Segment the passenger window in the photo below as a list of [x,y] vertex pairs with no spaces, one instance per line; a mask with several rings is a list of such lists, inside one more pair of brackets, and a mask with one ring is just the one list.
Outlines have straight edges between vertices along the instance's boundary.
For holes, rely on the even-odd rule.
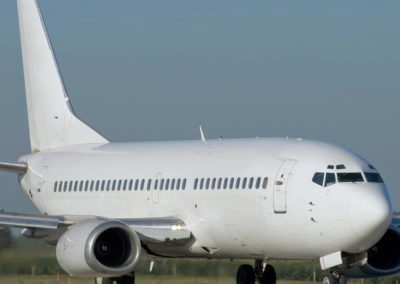
[[229,188],[232,189],[234,188],[234,183],[235,179],[233,177],[232,179],[231,177],[230,182]]
[[170,179],[168,179],[170,178],[166,179],[165,188],[165,190],[168,190],[170,185]]
[[253,177],[249,179],[249,189],[252,189],[254,181],[254,178]]
[[89,187],[89,182],[90,181],[86,180],[85,185],[85,191],[88,191]]
[[67,190],[68,182],[66,181],[65,180],[64,185],[63,191],[66,192]]
[[141,182],[140,190],[142,191],[144,189],[145,183],[145,179],[142,179]]
[[74,191],[76,192],[78,189],[78,181],[75,181],[74,186]]
[[242,187],[242,189],[245,189],[246,187],[247,182],[247,178],[243,178]]
[[58,191],[57,190],[58,184],[57,180],[54,185],[54,192]]
[[214,191],[216,184],[216,178],[213,178],[212,181],[211,185],[211,189],[213,189]]
[[326,187],[328,186],[336,183],[336,180],[335,173],[326,173],[325,179],[325,183],[324,186]]
[[106,191],[109,191],[110,189],[111,181],[109,180],[107,180]]
[[133,181],[131,178],[129,181],[129,185],[128,188],[130,192],[133,188]]
[[194,182],[194,190],[197,190],[198,182],[198,178],[196,178]]
[[105,186],[106,182],[105,180],[102,180],[101,187],[101,191],[104,191],[105,190]]
[[204,182],[204,178],[201,178],[200,181],[200,187],[199,187],[201,191],[203,188]]
[[236,189],[239,189],[240,185],[241,178],[237,178],[236,181]]
[[100,187],[100,182],[98,179],[96,182],[95,190],[98,191]]
[[185,190],[186,188],[187,179],[185,179],[187,178],[183,179],[182,186],[182,190]]
[[160,184],[160,190],[163,190],[164,188],[164,179],[161,179]]
[[123,185],[123,190],[124,192],[127,188],[127,184],[128,182],[125,178]]
[[71,180],[69,183],[69,190],[71,193],[72,189],[73,183]]
[[205,189],[208,190],[210,185],[210,178],[207,178],[206,183]]
[[230,179],[226,178],[224,180],[223,189],[227,189],[228,185],[228,180]]
[[61,192],[62,190],[63,183],[61,180],[59,184],[58,191]]
[[268,183],[268,179],[266,176],[263,181],[262,188],[265,189],[267,188]]
[[154,189],[157,190],[158,189],[158,185],[159,181],[158,179],[155,180]]
[[179,179],[181,178],[177,179],[176,185],[176,189],[179,190],[180,188],[181,179]]
[[220,189],[222,188],[222,178],[220,178],[219,177],[218,182],[217,188]]
[[92,180],[90,183],[90,191],[93,191],[95,182]]
[[113,192],[116,188],[116,182],[117,184],[116,180],[113,180],[112,185],[112,190]]
[[122,180],[118,180],[117,189],[119,192],[122,188]]
[[313,177],[312,180],[315,183],[321,186],[323,185],[324,175],[324,173],[320,172],[316,172]]
[[147,188],[148,192],[151,188],[151,184],[152,180],[150,179],[148,179],[147,186]]
[[84,188],[84,181],[80,181],[79,186],[79,191],[82,191]]
[[175,178],[171,179],[171,190],[174,190],[175,186]]
[[259,189],[261,184],[261,177],[258,177],[256,181],[256,189]]
[[136,179],[135,182],[134,189],[136,192],[139,188],[139,179]]

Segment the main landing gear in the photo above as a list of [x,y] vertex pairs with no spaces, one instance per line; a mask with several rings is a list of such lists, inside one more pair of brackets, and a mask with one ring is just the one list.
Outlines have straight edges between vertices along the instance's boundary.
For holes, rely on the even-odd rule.
[[127,275],[115,278],[96,278],[95,280],[95,284],[134,284],[135,282],[135,278],[134,274],[130,275]]
[[347,280],[345,276],[339,274],[334,272],[331,272],[323,278],[323,284],[346,284],[347,282]]
[[[260,284],[276,284],[276,273],[274,268],[270,265],[265,263],[261,260],[256,260],[254,269],[251,265],[245,264],[239,266],[236,277],[236,284],[254,284],[257,278]],[[332,283],[327,283],[330,284]]]

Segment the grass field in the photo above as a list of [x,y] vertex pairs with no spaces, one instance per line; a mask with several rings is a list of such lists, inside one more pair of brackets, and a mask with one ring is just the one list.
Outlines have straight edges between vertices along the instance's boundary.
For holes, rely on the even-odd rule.
[[[184,277],[176,276],[178,277],[166,276],[138,276],[136,280],[137,284],[234,284],[236,283],[234,278],[221,278],[199,277]],[[55,276],[0,276],[0,283],[3,284],[93,284],[95,280],[89,279],[85,279],[71,278],[64,276],[60,277],[60,281],[57,281]],[[292,281],[285,280],[281,281],[278,281],[278,284],[302,284],[311,283],[313,282],[299,281]],[[356,280],[354,281],[347,282],[353,284],[357,283],[361,283],[361,280]]]
[[[179,277],[154,276],[142,276],[137,278],[136,282],[139,284],[207,284],[235,284],[235,279],[231,278],[227,279],[211,278]],[[57,281],[55,277],[45,276],[0,276],[0,284],[11,284],[93,284],[95,280],[89,279],[79,279],[75,278],[61,277],[60,281]],[[279,281],[278,284],[304,284],[308,282],[296,281]]]

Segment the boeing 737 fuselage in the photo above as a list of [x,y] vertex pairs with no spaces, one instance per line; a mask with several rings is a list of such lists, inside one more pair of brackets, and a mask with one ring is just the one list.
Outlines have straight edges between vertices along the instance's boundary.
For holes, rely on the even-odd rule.
[[93,277],[102,283],[133,283],[135,266],[144,253],[157,257],[199,257],[213,259],[255,259],[255,267],[243,265],[238,268],[237,284],[254,284],[257,278],[261,283],[276,283],[275,272],[268,259],[320,259],[322,268],[332,271],[324,279],[324,283],[346,283],[346,277],[372,277],[400,272],[399,229],[397,219],[393,219],[392,208],[388,191],[378,171],[364,159],[347,150],[327,143],[297,139],[279,138],[223,139],[191,141],[127,143],[111,143],[76,117],[71,108],[36,0],[18,0],[18,7],[32,153],[22,156],[17,163],[0,163],[0,169],[18,173],[20,185],[42,214],[33,215],[0,212],[0,224],[24,228],[23,234],[28,237],[46,237],[49,243],[56,245],[58,263],[70,274],[79,277]]

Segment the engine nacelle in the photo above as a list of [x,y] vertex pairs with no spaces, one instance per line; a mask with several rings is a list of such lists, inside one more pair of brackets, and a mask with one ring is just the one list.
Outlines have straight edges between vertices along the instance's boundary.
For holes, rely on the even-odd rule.
[[[338,270],[339,273],[351,278],[357,278],[376,277],[394,274],[400,272],[400,231],[396,226],[391,226],[380,240],[364,254],[364,260],[361,260],[358,265],[349,265],[348,268]],[[348,255],[348,257],[344,257],[344,263],[346,263],[346,259],[352,259],[355,255]]]
[[89,219],[70,227],[61,237],[58,241],[56,249],[57,260],[61,267],[72,276],[85,277],[115,277],[124,275],[133,271],[139,259],[141,248],[141,243],[136,233],[123,223],[115,220],[110,220]]

